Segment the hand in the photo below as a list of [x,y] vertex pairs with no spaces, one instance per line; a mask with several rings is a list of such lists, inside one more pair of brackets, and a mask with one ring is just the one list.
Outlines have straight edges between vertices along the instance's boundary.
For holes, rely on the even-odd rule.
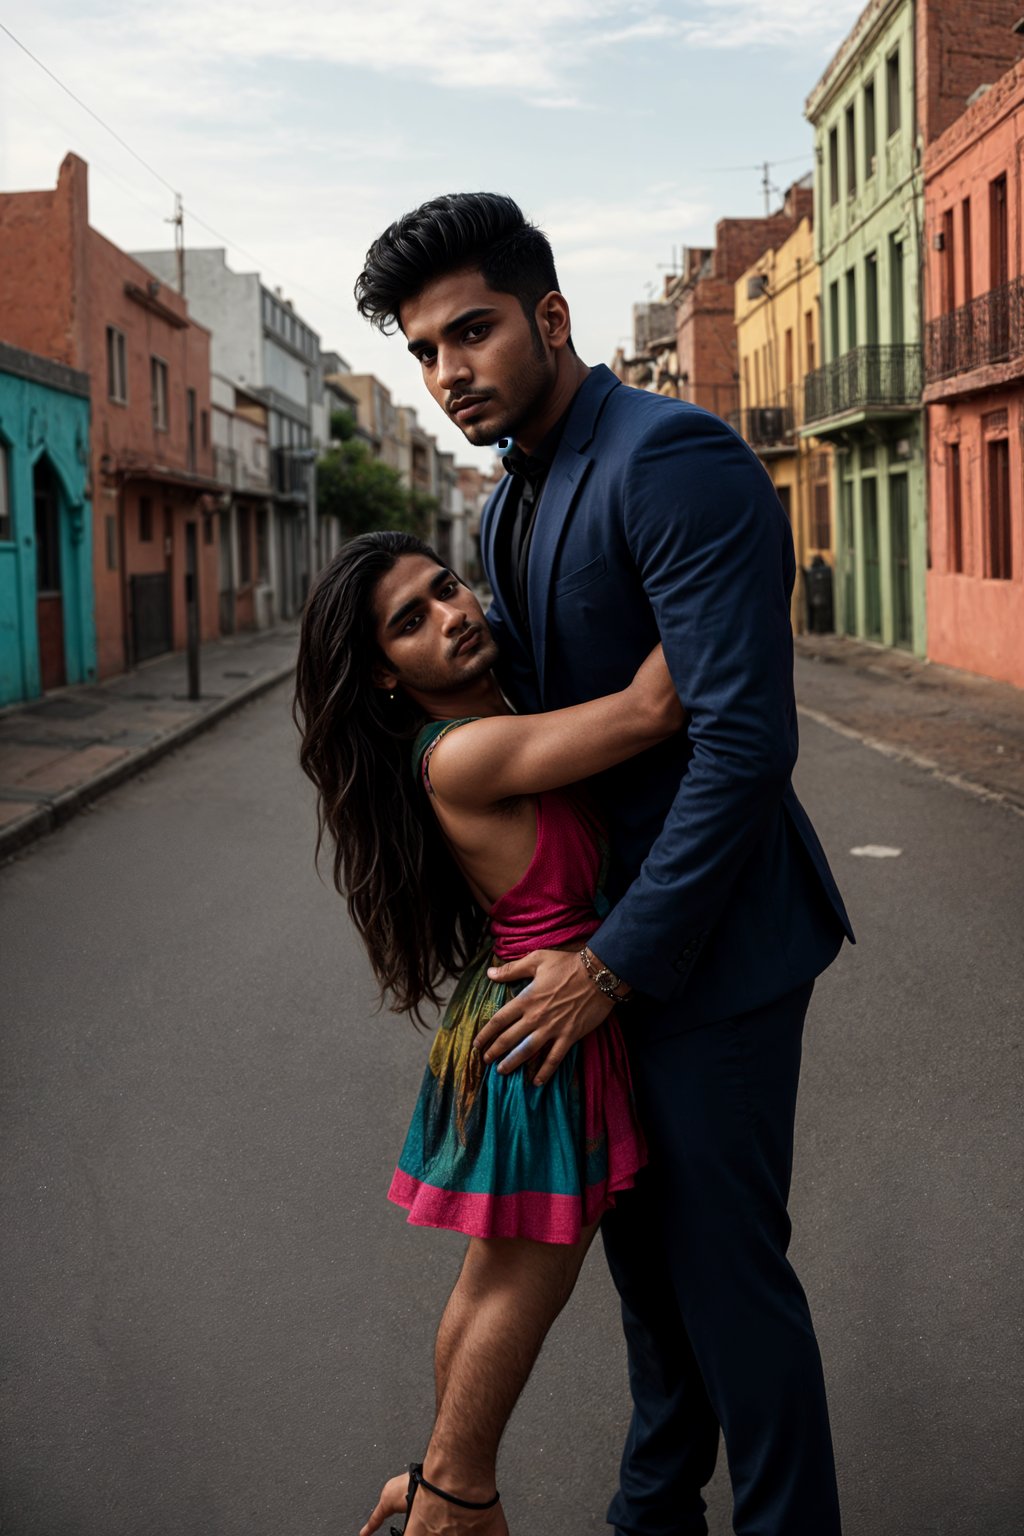
[[488,1063],[499,1061],[498,1072],[505,1075],[519,1068],[542,1051],[546,1053],[533,1078],[538,1087],[549,1081],[571,1046],[600,1025],[610,1015],[615,1002],[600,991],[587,975],[576,952],[541,950],[488,970],[490,979],[507,983],[527,977],[532,978],[526,988],[497,1011],[487,1025],[478,1032],[474,1045]]
[[407,1494],[409,1478],[406,1472],[389,1480],[382,1489],[377,1505],[360,1531],[359,1536],[370,1536],[379,1529],[388,1517],[404,1513],[407,1505]]

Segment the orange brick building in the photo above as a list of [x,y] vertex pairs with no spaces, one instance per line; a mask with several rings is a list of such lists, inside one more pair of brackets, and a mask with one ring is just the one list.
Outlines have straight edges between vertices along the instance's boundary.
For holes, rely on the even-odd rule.
[[71,153],[61,165],[56,191],[0,194],[0,340],[89,374],[91,382],[90,482],[94,524],[94,569],[98,675],[108,676],[160,652],[185,645],[185,579],[188,527],[195,525],[202,639],[218,634],[217,493],[210,436],[210,334],[190,319],[184,299],[88,225],[88,166]]
[[927,574],[927,648],[931,659],[1024,686],[1024,220],[1024,65],[1023,61],[997,79],[926,149],[924,165],[927,263],[925,290],[925,403],[928,415],[930,568]]

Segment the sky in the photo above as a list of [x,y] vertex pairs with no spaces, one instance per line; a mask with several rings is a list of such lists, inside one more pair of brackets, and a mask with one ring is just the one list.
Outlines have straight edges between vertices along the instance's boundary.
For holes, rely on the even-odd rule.
[[491,190],[509,193],[552,240],[561,287],[570,303],[576,349],[587,363],[609,362],[618,345],[630,346],[633,304],[655,296],[682,245],[711,245],[717,218],[763,214],[762,162],[770,161],[771,208],[812,165],[812,138],[803,103],[861,9],[861,0],[808,6],[807,0],[508,0],[501,6],[466,5],[463,0],[176,0],[172,6],[141,7],[123,0],[40,0],[15,7],[0,1],[0,22],[85,105],[77,104],[0,29],[0,191],[51,188],[68,149],[90,162],[90,223],[127,251],[172,245],[173,190],[182,193],[187,246],[226,246],[234,270],[258,270],[356,371],[374,371],[460,461],[487,464],[491,453],[471,447],[428,397],[400,337],[383,338],[355,313],[351,291],[369,243],[396,217],[442,191]]

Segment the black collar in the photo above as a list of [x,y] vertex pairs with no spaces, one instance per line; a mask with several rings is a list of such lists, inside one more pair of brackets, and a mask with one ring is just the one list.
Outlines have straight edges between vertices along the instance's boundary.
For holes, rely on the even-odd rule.
[[527,454],[514,442],[502,461],[507,472],[525,478],[534,486],[545,477],[557,452],[572,406],[572,401],[565,413],[545,436],[531,455]]

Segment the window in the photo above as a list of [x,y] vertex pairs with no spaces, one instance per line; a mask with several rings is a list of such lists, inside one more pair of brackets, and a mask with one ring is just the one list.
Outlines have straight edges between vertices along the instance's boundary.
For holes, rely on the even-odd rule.
[[864,115],[864,169],[865,179],[869,179],[875,174],[877,167],[875,84],[873,80],[865,84],[863,105]]
[[205,515],[203,518],[203,523],[204,543],[208,546],[212,546],[214,542],[214,515]]
[[964,291],[964,304],[969,303],[973,297],[972,239],[971,230],[971,201],[969,196],[963,199],[961,213],[962,264]]
[[165,362],[155,356],[151,356],[151,401],[153,430],[168,431],[168,411],[167,366]]
[[838,128],[832,128],[829,134],[829,200],[830,206],[835,206],[839,200],[839,159]]
[[830,335],[832,358],[837,359],[841,354],[840,317],[840,305],[839,284],[838,280],[831,282],[829,291],[830,309]]
[[786,329],[784,336],[784,351],[785,387],[788,395],[792,388],[794,377],[794,366],[793,333],[792,329]]
[[815,371],[815,346],[814,315],[812,310],[807,310],[805,314],[805,338],[806,366],[808,374]]
[[201,432],[201,445],[204,450],[209,448],[210,444],[209,419],[209,412],[203,409],[200,414]]
[[899,50],[897,48],[886,60],[887,134],[890,139],[901,127],[901,106],[900,83]]
[[1003,287],[1009,282],[1009,258],[1007,192],[1007,178],[1005,173],[990,182],[990,225],[989,238],[990,260],[990,289],[995,290]]
[[988,439],[986,446],[987,469],[988,537],[987,562],[986,574],[989,578],[1007,580],[1012,578],[1009,443],[1008,438]]
[[152,500],[148,497],[141,497],[138,506],[138,534],[140,542],[151,542],[153,538]]
[[194,389],[186,388],[187,449],[187,468],[194,472],[196,468],[196,393]]
[[847,195],[852,197],[857,191],[856,139],[855,106],[852,102],[846,109],[845,117],[846,139],[846,185]]
[[13,530],[10,499],[9,482],[8,450],[4,442],[0,439],[0,542],[10,542],[13,537]]
[[955,277],[954,214],[952,206],[943,213],[942,287],[943,311],[950,314],[956,307]]
[[813,496],[811,542],[812,547],[818,550],[829,549],[831,542],[830,487],[827,477],[816,481],[813,485]]
[[868,346],[877,346],[879,342],[878,270],[877,252],[870,252],[865,259],[865,341]]
[[127,403],[126,351],[124,334],[112,325],[106,328],[107,350],[108,398],[118,403]]
[[107,514],[105,518],[105,549],[107,570],[112,572],[118,570],[117,547],[117,524],[115,516]]
[[890,340],[893,345],[902,345],[904,341],[904,255],[902,242],[894,236],[890,236],[889,248],[890,282]]
[[959,443],[950,444],[947,465],[947,568],[950,572],[961,573],[964,569],[963,550],[962,495],[960,456]]
[[851,267],[846,273],[846,312],[847,334],[847,349],[852,351],[858,345],[857,328],[857,309],[856,276],[855,269]]

